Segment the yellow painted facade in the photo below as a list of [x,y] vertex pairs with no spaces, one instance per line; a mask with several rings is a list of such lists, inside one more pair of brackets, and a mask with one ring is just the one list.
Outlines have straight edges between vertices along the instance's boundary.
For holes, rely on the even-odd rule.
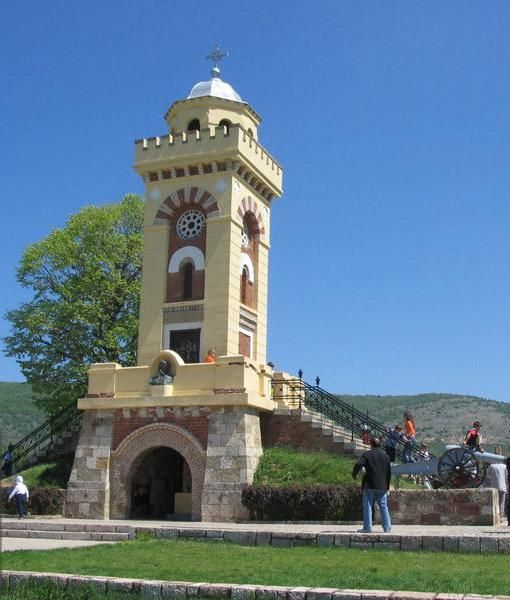
[[[282,194],[282,168],[259,142],[258,129],[261,119],[247,103],[213,95],[204,95],[174,102],[165,116],[168,126],[168,133],[136,141],[135,168],[145,182],[144,250],[139,333],[138,366],[123,368],[116,364],[92,365],[89,371],[89,394],[79,401],[79,409],[86,410],[149,406],[246,406],[264,410],[273,409],[270,388],[271,369],[266,366],[268,272],[271,201]],[[197,208],[198,197],[203,198],[200,208],[206,214],[205,239],[204,293],[201,299],[168,301],[169,245],[177,234],[169,225],[168,219],[174,210]],[[174,362],[173,383],[168,385],[149,385],[149,379],[154,373],[154,361],[170,348],[170,334],[188,328],[200,332],[200,361],[204,357],[208,348],[215,348],[218,359],[215,364]],[[257,246],[253,298],[249,307],[241,303],[242,242],[244,219],[247,212],[257,223]],[[241,335],[250,341],[248,356],[240,356]],[[200,124],[194,129],[189,129],[192,122]]]

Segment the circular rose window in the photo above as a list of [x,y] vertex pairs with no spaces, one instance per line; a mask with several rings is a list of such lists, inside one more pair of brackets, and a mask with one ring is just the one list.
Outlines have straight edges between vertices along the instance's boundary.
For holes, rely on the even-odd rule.
[[176,226],[177,235],[182,239],[191,239],[199,235],[203,230],[205,223],[205,217],[201,212],[194,210],[190,210],[179,217]]

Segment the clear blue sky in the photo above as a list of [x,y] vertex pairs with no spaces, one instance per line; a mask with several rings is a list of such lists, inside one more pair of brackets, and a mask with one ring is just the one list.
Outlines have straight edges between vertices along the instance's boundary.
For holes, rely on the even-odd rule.
[[[263,118],[260,141],[284,166],[285,197],[273,204],[270,292],[269,358],[283,369],[295,373],[301,366],[310,382],[319,374],[325,387],[338,393],[375,393],[462,392],[510,402],[510,205],[510,3],[506,1],[326,1],[306,2],[245,1],[92,0],[81,2],[29,0],[2,4],[0,56],[3,89],[0,99],[1,163],[4,189],[1,228],[1,309],[15,308],[27,295],[15,281],[15,270],[24,247],[48,234],[84,205],[113,202],[128,192],[143,192],[142,183],[132,169],[135,138],[165,133],[164,113],[174,100],[184,98],[196,82],[209,78],[210,65],[203,59],[217,40],[231,54],[222,64],[222,75]],[[0,357],[0,381],[23,380],[14,361]],[[9,332],[6,322],[0,322],[0,336]]]

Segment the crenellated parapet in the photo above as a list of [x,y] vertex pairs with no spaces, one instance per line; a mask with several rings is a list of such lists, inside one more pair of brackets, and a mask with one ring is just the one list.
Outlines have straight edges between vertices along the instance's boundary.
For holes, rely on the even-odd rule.
[[[210,127],[200,130],[140,139],[135,142],[136,146],[135,169],[147,182],[151,182],[182,177],[187,177],[220,171],[233,170],[241,177],[259,194],[270,202],[275,195],[280,196],[282,192],[282,181],[283,171],[281,165],[240,125],[232,125],[228,127]],[[200,160],[202,156],[208,160]],[[209,159],[214,155],[214,161]]]

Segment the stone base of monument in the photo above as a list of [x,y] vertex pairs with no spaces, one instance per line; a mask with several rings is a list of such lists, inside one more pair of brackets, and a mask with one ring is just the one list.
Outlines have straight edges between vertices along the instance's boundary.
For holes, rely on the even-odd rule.
[[[262,452],[259,412],[271,411],[274,406],[271,394],[271,372],[242,355],[218,357],[216,363],[185,364],[173,351],[165,350],[157,354],[149,366],[125,367],[113,363],[90,366],[88,394],[78,402],[78,409],[85,411],[66,499],[66,517],[100,519],[144,518],[163,519],[186,513],[192,520],[229,521],[247,518],[247,512],[241,501],[242,486],[251,483]],[[172,377],[172,383],[159,383],[164,377]]]
[[390,491],[389,504],[393,524],[425,525],[470,525],[497,525],[500,521],[499,498],[497,490],[488,488],[478,488],[474,489],[400,490]]

